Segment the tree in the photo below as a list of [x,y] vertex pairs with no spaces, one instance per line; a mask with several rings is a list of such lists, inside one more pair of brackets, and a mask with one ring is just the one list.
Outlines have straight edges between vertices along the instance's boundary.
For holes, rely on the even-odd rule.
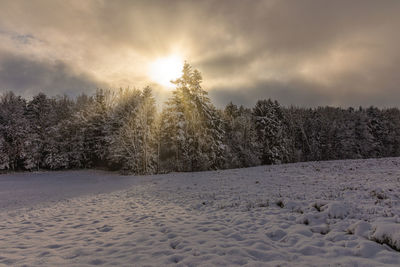
[[202,79],[200,72],[194,69],[187,63],[185,63],[183,69],[182,77],[173,82],[176,86],[173,96],[169,99],[165,108],[162,113],[161,126],[161,160],[165,163],[165,167],[170,170],[184,171],[203,170],[221,168],[224,162],[223,155],[224,148],[223,141],[224,134],[223,129],[223,122],[220,114],[211,103],[206,91],[202,89],[201,85]]
[[259,100],[253,109],[253,113],[257,135],[261,148],[261,162],[264,164],[274,164],[284,162],[287,158],[288,154],[286,146],[286,139],[284,131],[283,118],[283,113],[278,102],[270,99],[266,100]]
[[153,173],[156,169],[155,163],[156,157],[156,151],[155,126],[157,113],[155,104],[155,100],[152,94],[152,91],[150,87],[145,87],[142,93],[141,98],[141,103],[140,107],[138,111],[138,124],[141,130],[142,140],[143,159],[142,162],[142,172],[147,174],[148,173]]
[[229,103],[224,110],[225,132],[225,138],[224,142],[226,145],[225,158],[226,156],[226,168],[234,168],[254,166],[259,165],[260,163],[259,145],[257,141],[257,136],[254,123],[253,122],[253,117],[250,110],[241,106],[238,108],[235,104]]
[[111,91],[103,90],[100,89],[96,91],[94,98],[89,101],[87,106],[79,112],[78,116],[82,126],[83,126],[85,167],[106,167],[107,165],[108,150],[110,141],[110,137],[112,134],[112,120],[110,116],[114,98]]
[[47,98],[46,94],[40,93],[38,95],[34,96],[32,100],[28,102],[27,107],[26,115],[29,121],[31,130],[28,141],[29,141],[29,150],[28,155],[32,158],[32,162],[33,166],[37,168],[43,167],[44,159],[46,157],[45,152],[50,141],[51,142],[49,133],[50,127],[54,126],[53,123],[55,123],[53,117],[54,113],[52,107],[51,99]]
[[150,87],[146,87],[141,93],[139,90],[129,90],[121,91],[122,96],[119,97],[119,101],[113,112],[113,132],[110,143],[110,161],[114,164],[114,168],[119,168],[126,172],[141,174],[145,174],[152,173],[156,170],[155,161],[156,154],[155,149],[156,144],[154,138],[154,125],[156,114],[155,102]]
[[31,139],[29,137],[30,125],[25,115],[26,111],[26,102],[21,96],[16,96],[11,92],[6,92],[1,96],[0,103],[0,141],[2,145],[0,151],[1,154],[0,159],[0,167],[3,169],[17,170],[18,169],[30,169],[35,167],[34,163],[31,158],[28,149],[30,146]]
[[386,153],[385,156],[389,156],[392,157],[400,155],[400,113],[399,109],[395,108],[388,108],[390,109],[383,110],[383,112],[382,116],[384,119],[385,127],[387,130],[387,135],[385,136],[385,140],[384,145],[386,149]]

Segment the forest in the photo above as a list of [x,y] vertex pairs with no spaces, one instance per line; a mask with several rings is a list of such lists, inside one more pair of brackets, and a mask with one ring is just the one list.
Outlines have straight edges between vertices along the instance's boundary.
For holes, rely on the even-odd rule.
[[253,108],[229,104],[223,109],[217,109],[211,102],[207,92],[201,87],[202,77],[200,72],[186,63],[180,78],[173,82],[176,88],[162,110],[157,110],[151,87],[140,89],[98,90],[91,96],[83,94],[73,99],[66,96],[49,97],[41,92],[28,101],[10,91],[2,94],[0,98],[0,168],[1,172],[46,169],[51,170],[89,168],[97,168],[113,170],[131,174],[149,174],[176,171],[196,171],[247,167],[259,165],[311,161],[389,157],[400,156],[400,111],[396,108],[380,109],[376,107],[360,108],[319,107],[315,108],[286,107],[271,99],[259,100]]

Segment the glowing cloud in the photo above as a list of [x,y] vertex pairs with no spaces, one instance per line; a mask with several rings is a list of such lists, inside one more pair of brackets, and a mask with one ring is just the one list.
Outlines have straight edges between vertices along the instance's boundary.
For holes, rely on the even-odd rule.
[[182,73],[183,61],[180,56],[176,55],[170,55],[170,56],[162,58],[157,59],[149,65],[149,77],[155,82],[167,88],[173,88],[173,84],[170,82],[180,77]]

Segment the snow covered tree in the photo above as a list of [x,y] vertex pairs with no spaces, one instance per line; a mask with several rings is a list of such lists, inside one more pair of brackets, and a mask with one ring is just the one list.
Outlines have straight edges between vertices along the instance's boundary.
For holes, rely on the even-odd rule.
[[224,111],[225,131],[225,137],[226,151],[225,149],[226,165],[227,168],[234,168],[254,166],[259,165],[260,163],[259,145],[257,141],[257,136],[254,123],[253,122],[253,117],[250,110],[242,106],[238,107],[231,103],[226,106]]
[[100,89],[96,91],[94,98],[89,101],[87,106],[79,112],[78,116],[84,128],[83,130],[84,140],[84,149],[85,167],[107,167],[107,162],[108,150],[110,139],[110,129],[112,122],[110,117],[113,98],[112,93],[107,90],[102,90]]
[[359,158],[356,152],[356,138],[355,134],[356,122],[357,114],[353,108],[350,108],[346,110],[336,109],[335,114],[335,118],[334,123],[332,123],[334,137],[333,138],[332,151],[332,155],[329,155],[329,159],[334,159],[349,158],[347,159]]
[[156,168],[155,164],[156,154],[156,144],[154,138],[154,125],[156,114],[155,102],[150,88],[146,87],[141,93],[139,90],[125,90],[122,97],[119,98],[120,101],[114,111],[113,118],[115,130],[111,138],[110,151],[110,161],[114,164],[113,168],[121,169],[126,172],[141,174],[146,174],[155,172]]
[[[77,148],[82,146],[82,131],[78,132],[79,139],[76,139],[76,133],[73,125],[78,123],[74,115],[75,111],[75,103],[65,96],[55,98],[52,102],[53,117],[54,121],[50,124],[52,124],[47,133],[49,137],[44,150],[44,157],[43,162],[45,167],[52,169],[62,169],[82,166],[76,160],[74,154],[78,151],[83,152]],[[83,157],[79,156],[79,161],[81,161]]]
[[206,91],[202,89],[201,85],[202,79],[200,72],[194,69],[187,63],[184,64],[182,76],[174,82],[176,88],[163,111],[160,128],[161,134],[161,159],[166,169],[171,170],[186,171],[203,170],[221,168],[224,162],[223,153],[224,149],[223,140],[224,135],[223,126],[223,122],[220,114],[211,103]]
[[10,169],[10,161],[9,156],[6,149],[7,145],[3,135],[3,130],[1,124],[0,127],[0,170],[5,170]]
[[156,147],[157,145],[155,137],[155,127],[157,112],[155,104],[155,100],[152,94],[152,91],[150,87],[145,87],[142,93],[141,98],[141,103],[140,107],[138,111],[138,126],[140,127],[142,139],[142,162],[141,167],[142,173],[153,173],[158,167],[155,166],[156,162]]
[[283,108],[285,132],[287,139],[288,162],[293,162],[304,161],[306,156],[306,151],[310,149],[309,139],[305,131],[304,125],[307,117],[307,111],[303,108],[297,108],[292,106],[288,108]]
[[283,118],[283,113],[280,106],[277,101],[273,101],[270,99],[266,100],[259,100],[253,109],[253,113],[258,140],[261,146],[261,160],[263,164],[274,164],[283,162],[287,160],[288,154],[286,146],[286,139],[284,131]]
[[29,137],[27,141],[29,141],[29,154],[32,159],[32,164],[37,168],[48,168],[53,169],[68,168],[69,164],[68,150],[74,144],[66,144],[66,141],[70,140],[70,132],[65,129],[64,125],[66,121],[71,119],[74,107],[74,103],[67,96],[52,98],[48,98],[45,94],[41,93],[28,102],[26,115],[31,125]]
[[382,119],[381,114],[379,109],[375,107],[370,107],[365,110],[368,130],[371,136],[368,141],[371,141],[368,143],[364,142],[363,146],[369,148],[368,154],[367,152],[367,157],[381,157],[385,155],[384,139],[387,134],[387,130],[386,130]]
[[386,151],[385,156],[391,156],[389,157],[399,156],[400,154],[400,113],[399,109],[395,108],[388,108],[390,109],[383,110],[382,113],[383,120],[385,124],[385,128],[387,129],[387,134],[385,137],[384,146]]
[[69,113],[57,124],[57,135],[54,136],[57,140],[58,148],[55,152],[63,155],[51,157],[56,161],[51,160],[47,157],[47,164],[51,165],[55,168],[64,168],[63,163],[58,160],[68,158],[67,168],[80,168],[88,166],[89,159],[87,158],[88,154],[86,150],[85,142],[87,135],[86,131],[88,116],[87,110],[93,103],[93,99],[84,94],[78,96],[75,102],[70,104],[68,108],[63,104],[59,104],[65,107],[60,109],[65,113]]
[[43,166],[43,162],[44,160],[46,147],[50,141],[50,137],[49,133],[50,127],[54,126],[54,119],[52,118],[54,114],[54,110],[52,108],[52,99],[49,99],[44,93],[39,93],[38,95],[34,96],[32,100],[28,102],[27,107],[26,115],[30,123],[31,130],[30,135],[27,141],[29,141],[29,150],[28,154],[31,158],[33,166],[38,169]]
[[29,153],[30,141],[29,135],[30,129],[30,125],[25,115],[26,111],[26,102],[22,97],[18,96],[11,92],[6,92],[1,96],[0,103],[0,140],[1,144],[0,155],[0,168],[13,170],[22,169],[30,169],[35,167],[34,162],[33,162]]

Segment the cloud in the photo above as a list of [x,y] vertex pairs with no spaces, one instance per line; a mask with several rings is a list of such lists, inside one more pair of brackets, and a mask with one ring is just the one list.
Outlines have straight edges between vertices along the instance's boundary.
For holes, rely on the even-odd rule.
[[[30,72],[42,75],[44,69],[51,69],[42,80],[59,82],[58,75],[77,79],[68,90],[65,84],[58,86],[59,90],[80,91],[76,88],[81,80],[91,84],[105,84],[115,87],[135,86],[140,87],[150,83],[147,73],[147,66],[150,61],[177,51],[204,74],[204,86],[219,106],[229,98],[238,103],[253,103],[259,98],[276,98],[286,104],[303,105],[371,105],[390,106],[400,102],[398,70],[400,55],[398,48],[400,35],[395,34],[400,26],[400,2],[396,0],[377,1],[373,0],[335,1],[305,0],[301,1],[279,0],[255,0],[251,1],[231,0],[165,0],[66,1],[56,0],[22,1],[3,1],[0,13],[0,51],[9,51],[9,60],[16,60],[16,64],[24,59],[30,62]],[[31,75],[32,82],[26,77],[19,90],[34,92],[39,87],[36,75]],[[55,67],[59,61],[64,67]]]
[[220,108],[224,107],[227,104],[232,101],[233,103],[250,107],[254,106],[257,100],[266,99],[270,98],[278,101],[284,105],[309,106],[324,104],[328,104],[331,100],[326,94],[321,93],[315,85],[302,81],[297,80],[286,83],[283,83],[279,81],[267,81],[259,83],[247,88],[237,87],[239,88],[215,88],[209,92],[210,96],[217,102]]
[[91,77],[83,73],[75,73],[72,68],[61,61],[50,62],[38,61],[16,55],[4,54],[0,54],[0,91],[12,91],[19,95],[27,96],[31,96],[40,92],[45,92],[51,95],[61,95],[66,94],[72,96],[82,93],[93,93],[95,89],[102,86],[102,83],[96,81]]

